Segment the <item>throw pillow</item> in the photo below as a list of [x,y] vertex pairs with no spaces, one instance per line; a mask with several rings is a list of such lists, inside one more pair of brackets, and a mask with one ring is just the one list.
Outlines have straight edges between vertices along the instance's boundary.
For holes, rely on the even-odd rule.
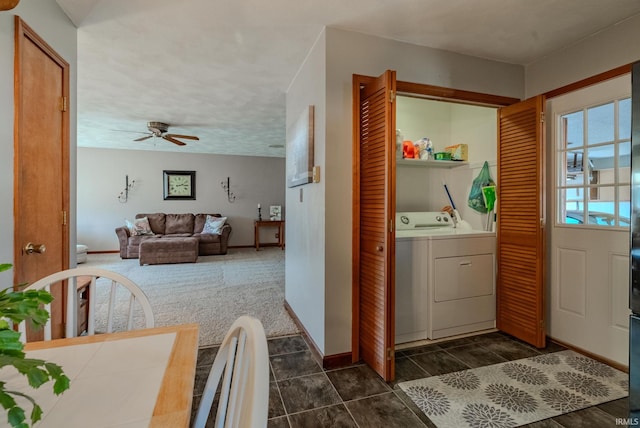
[[222,230],[227,218],[225,217],[216,217],[208,215],[207,216],[202,232],[204,234],[221,234]]
[[149,235],[154,235],[153,231],[151,230],[149,222],[147,217],[136,218],[133,222],[125,219],[126,226],[129,230],[132,236]]

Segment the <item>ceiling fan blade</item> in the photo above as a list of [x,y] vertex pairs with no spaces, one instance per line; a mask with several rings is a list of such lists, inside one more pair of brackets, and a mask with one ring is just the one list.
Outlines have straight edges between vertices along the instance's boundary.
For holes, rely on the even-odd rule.
[[187,144],[183,142],[175,139],[172,136],[168,135],[164,135],[166,136],[162,136],[162,138],[175,144],[180,146],[184,146]]
[[153,135],[146,135],[148,136],[141,137],[137,139],[132,140],[137,142],[139,141],[143,141],[145,140],[153,137]]
[[195,140],[199,140],[199,138],[195,136],[184,135],[174,134],[166,134],[165,136],[169,137],[186,139]]

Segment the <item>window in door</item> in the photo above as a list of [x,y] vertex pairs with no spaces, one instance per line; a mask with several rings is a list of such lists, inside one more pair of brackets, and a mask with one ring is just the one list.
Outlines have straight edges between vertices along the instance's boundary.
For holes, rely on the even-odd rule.
[[557,201],[557,224],[581,225],[592,227],[630,227],[630,217],[631,98],[619,98],[603,104],[588,106],[580,110],[568,112],[560,115],[558,124],[559,136],[556,151],[558,162],[558,182],[556,187]]

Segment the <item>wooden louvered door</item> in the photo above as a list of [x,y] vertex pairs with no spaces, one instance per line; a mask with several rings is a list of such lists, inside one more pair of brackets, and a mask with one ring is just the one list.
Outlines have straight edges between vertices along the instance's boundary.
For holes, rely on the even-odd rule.
[[545,347],[544,307],[545,297],[544,279],[545,269],[544,239],[544,139],[543,116],[544,97],[540,96],[498,110],[498,201],[497,222],[498,228],[497,249],[498,271],[497,294],[497,328],[537,347]]
[[357,134],[359,141],[354,150],[355,171],[357,176],[354,180],[356,204],[354,204],[355,245],[358,249],[354,280],[357,292],[357,328],[359,340],[357,355],[386,380],[394,379],[395,311],[395,236],[393,228],[395,212],[395,108],[393,104],[395,89],[395,71],[389,71],[362,86],[354,77],[355,95],[359,100]]

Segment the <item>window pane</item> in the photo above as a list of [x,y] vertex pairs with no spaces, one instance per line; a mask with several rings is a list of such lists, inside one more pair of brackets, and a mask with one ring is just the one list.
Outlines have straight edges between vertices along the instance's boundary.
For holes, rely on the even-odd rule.
[[591,188],[589,190],[590,197],[588,203],[588,224],[606,226],[615,226],[615,192],[616,188],[612,186],[607,187]]
[[614,103],[610,103],[601,106],[589,108],[587,114],[588,120],[587,124],[588,134],[588,144],[595,144],[614,140]]
[[565,179],[561,184],[574,186],[575,185],[583,184],[583,161],[584,157],[582,151],[573,151],[561,153],[562,158],[565,159],[566,170]]
[[618,139],[630,139],[631,131],[631,98],[620,100],[618,105],[619,113],[619,128],[618,132],[619,134]]
[[[631,150],[631,142],[627,141],[618,145],[619,155],[618,168],[630,168]],[[625,180],[620,179],[621,183]]]
[[615,147],[612,143],[607,145],[594,147],[588,149],[588,156],[589,160],[588,164],[589,180],[589,184],[615,184],[615,159],[614,155],[615,151]]
[[566,125],[566,141],[563,141],[562,146],[564,148],[573,148],[585,145],[583,135],[584,127],[583,125],[584,121],[583,117],[584,115],[583,111],[580,111],[562,116]]
[[619,212],[619,225],[629,227],[630,225],[631,210],[630,207],[630,186],[618,186]]

